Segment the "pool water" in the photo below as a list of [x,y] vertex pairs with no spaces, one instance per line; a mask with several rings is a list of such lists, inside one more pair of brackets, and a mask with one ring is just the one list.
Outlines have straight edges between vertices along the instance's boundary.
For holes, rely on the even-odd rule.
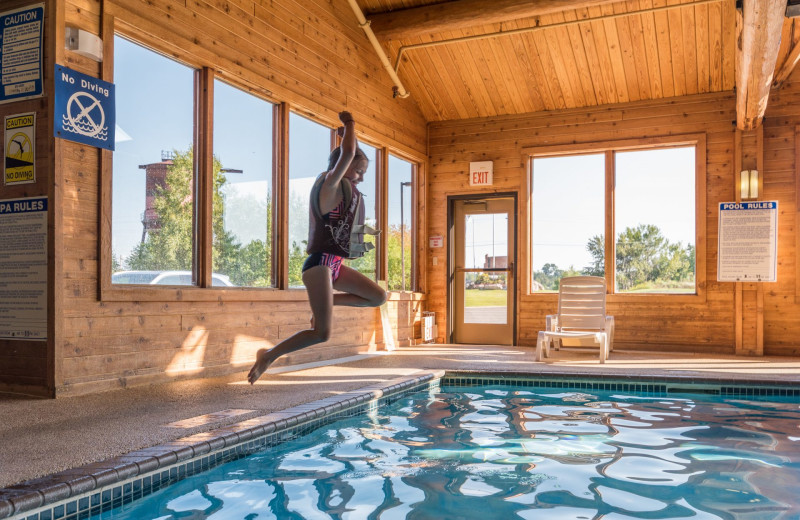
[[91,518],[138,519],[383,519],[599,519],[800,519],[800,404],[796,398],[725,398],[694,394],[642,394],[545,388],[481,387],[449,387],[407,396],[375,413],[338,421],[297,439],[200,473],[129,504]]

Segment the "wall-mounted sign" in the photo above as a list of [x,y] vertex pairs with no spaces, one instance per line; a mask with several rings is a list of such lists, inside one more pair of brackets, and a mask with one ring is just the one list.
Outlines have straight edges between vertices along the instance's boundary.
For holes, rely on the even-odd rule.
[[429,237],[429,247],[432,248],[439,248],[443,247],[443,236],[441,235],[433,235]]
[[114,150],[115,112],[115,93],[114,84],[95,78],[56,64],[55,69],[55,95],[54,136],[100,148]]
[[470,186],[488,186],[493,184],[493,161],[482,161],[480,162],[470,162],[469,182]]
[[5,149],[4,166],[4,182],[6,186],[11,185],[31,183],[35,182],[35,113],[19,114],[5,117],[4,122],[5,131],[4,136]]
[[778,201],[755,201],[757,202],[719,203],[718,281],[767,282],[776,282],[777,262],[777,239]]
[[4,103],[43,96],[42,52],[44,19],[44,3],[0,13],[0,103]]
[[47,273],[48,269],[47,252],[47,224],[48,200],[46,196],[29,198],[0,200],[0,242],[3,246],[0,250],[0,330],[0,339],[23,340],[47,340]]

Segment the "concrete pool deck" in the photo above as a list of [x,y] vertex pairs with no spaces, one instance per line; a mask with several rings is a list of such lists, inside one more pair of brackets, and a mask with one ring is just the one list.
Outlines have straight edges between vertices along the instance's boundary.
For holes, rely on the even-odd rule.
[[398,349],[391,353],[368,354],[324,365],[271,368],[253,387],[245,382],[246,371],[228,376],[199,380],[187,380],[47,401],[0,393],[0,488],[158,445],[365,387],[414,374],[426,369],[540,373],[572,375],[646,376],[736,380],[743,382],[768,382],[774,384],[800,384],[800,357],[749,357],[699,354],[642,352],[615,350],[605,364],[598,364],[596,350],[565,349],[552,354],[545,362],[533,362],[533,347],[428,344]]

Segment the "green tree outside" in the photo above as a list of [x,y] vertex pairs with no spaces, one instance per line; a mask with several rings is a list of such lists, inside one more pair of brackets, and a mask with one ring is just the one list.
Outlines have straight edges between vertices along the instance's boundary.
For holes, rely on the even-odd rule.
[[[128,270],[192,270],[193,260],[193,153],[190,149],[184,152],[175,151],[172,165],[167,170],[165,187],[156,187],[154,208],[158,217],[158,227],[150,231],[145,240],[136,246],[124,263]],[[213,201],[212,226],[213,236],[212,271],[227,274],[234,285],[247,286],[272,286],[271,265],[271,248],[272,210],[271,205],[266,203],[267,233],[266,241],[253,240],[244,246],[236,240],[235,236],[225,229],[223,188],[227,182],[218,159],[213,160]]]
[[[684,247],[680,242],[672,243],[663,236],[659,228],[655,225],[643,224],[635,227],[628,227],[619,234],[616,245],[616,281],[619,291],[680,292],[693,292],[695,275],[695,247],[691,244]],[[592,257],[592,262],[579,273],[560,272],[555,264],[546,264],[542,270],[534,273],[534,279],[544,285],[546,289],[558,289],[558,278],[579,274],[597,276],[605,276],[605,244],[603,235],[597,235],[590,238],[586,246]]]

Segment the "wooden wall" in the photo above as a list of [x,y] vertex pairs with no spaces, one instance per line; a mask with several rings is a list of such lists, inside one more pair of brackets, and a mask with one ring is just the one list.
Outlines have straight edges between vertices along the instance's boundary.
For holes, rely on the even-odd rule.
[[[52,138],[52,122],[40,116],[42,159],[49,158],[55,173],[42,172],[45,182],[24,189],[36,194],[53,190],[52,215],[56,215],[53,249],[53,334],[49,344],[0,343],[0,389],[57,396],[70,395],[184,377],[207,376],[248,369],[258,348],[267,347],[309,325],[310,312],[304,290],[264,290],[253,296],[193,288],[164,292],[148,301],[102,301],[99,283],[101,264],[101,210],[101,152],[95,148]],[[292,110],[334,127],[340,110],[352,111],[364,136],[411,160],[425,162],[426,124],[412,100],[392,99],[392,85],[347,4],[316,0],[113,0],[72,0],[48,3],[48,14],[60,21],[47,33],[46,44],[51,57],[44,69],[52,71],[54,61],[86,74],[110,79],[114,54],[107,52],[103,65],[63,49],[63,26],[74,26],[103,37],[107,48],[116,30],[190,65],[213,68],[218,75],[273,102],[286,102]],[[378,309],[337,308],[332,340],[283,358],[276,365],[309,362],[383,348],[383,333]],[[394,335],[407,344],[422,308],[418,297],[394,295],[388,304]],[[47,115],[45,101],[25,104]],[[22,356],[35,356],[37,360],[20,366]]]
[[[52,79],[53,47],[47,45],[56,24],[54,1],[48,0],[45,4],[45,25],[44,29],[45,47],[43,55],[44,97],[0,104],[0,122],[9,115],[36,112],[35,142],[36,146],[35,183],[12,186],[0,185],[0,199],[11,199],[41,196],[47,196],[49,201],[53,201],[53,163],[51,159],[53,154],[52,119],[49,115],[52,111]],[[48,341],[0,340],[0,388],[16,392],[48,395],[52,393],[52,381],[54,376],[53,325],[52,319],[48,329]],[[49,210],[48,215],[48,276],[53,277],[56,212]],[[24,0],[2,0],[2,11],[31,6],[31,2]],[[53,296],[54,288],[50,283],[48,298],[48,317],[54,316]]]
[[[557,294],[530,294],[527,290],[529,262],[528,254],[526,150],[539,147],[700,133],[706,136],[705,249],[697,254],[698,269],[705,264],[703,297],[611,295],[608,300],[609,312],[616,317],[616,344],[621,348],[680,351],[800,355],[800,299],[796,288],[797,190],[795,127],[800,123],[800,76],[794,74],[793,81],[773,93],[763,128],[762,146],[755,134],[736,134],[734,93],[705,94],[667,99],[525,115],[431,123],[429,130],[429,208],[428,235],[447,235],[447,196],[482,192],[517,192],[520,201],[518,259],[518,344],[535,345],[537,332],[545,326],[545,315],[556,312]],[[764,284],[720,283],[716,281],[718,203],[736,200],[737,164],[752,162],[762,156],[763,193],[759,200],[778,200],[780,204],[778,282]],[[429,292],[428,308],[436,312],[441,341],[446,339],[446,263],[440,248],[438,266],[431,263],[432,250],[428,250]],[[488,190],[468,186],[469,161],[494,160],[494,185]],[[759,326],[762,334],[762,349],[758,350]]]

